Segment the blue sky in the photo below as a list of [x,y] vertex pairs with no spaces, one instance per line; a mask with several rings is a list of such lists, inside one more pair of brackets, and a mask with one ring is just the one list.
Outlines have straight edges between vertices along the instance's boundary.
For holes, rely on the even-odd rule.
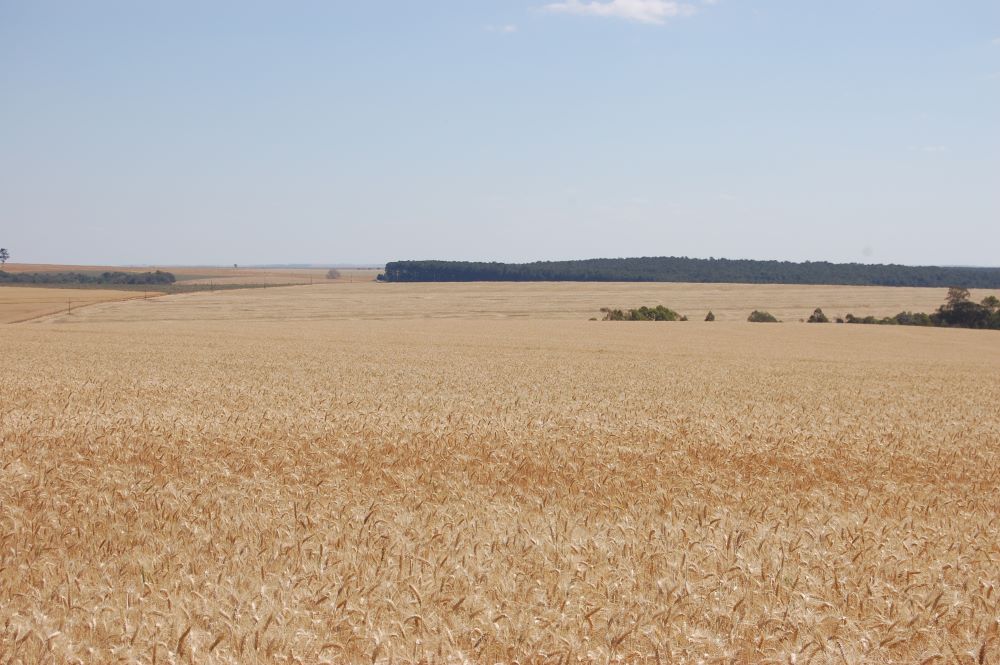
[[61,2],[0,0],[0,242],[20,261],[138,264],[369,262],[411,258],[522,260],[648,255],[947,264],[1000,265],[1000,2],[943,3],[914,0],[852,2],[615,0],[307,2]]

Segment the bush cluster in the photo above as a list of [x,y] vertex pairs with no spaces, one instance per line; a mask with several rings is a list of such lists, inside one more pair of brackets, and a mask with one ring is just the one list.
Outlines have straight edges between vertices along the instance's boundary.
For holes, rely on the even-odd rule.
[[618,309],[602,308],[601,311],[605,313],[604,320],[609,321],[686,321],[687,317],[681,315],[677,312],[662,305],[658,305],[654,307],[642,306],[636,309],[630,309],[626,310]]
[[747,319],[749,322],[770,323],[780,322],[779,320],[770,313],[765,311],[754,310]]
[[172,273],[161,271],[137,273],[131,272],[112,271],[99,273],[69,272],[34,272],[10,273],[0,270],[0,283],[29,284],[84,284],[159,285],[172,284],[177,280]]
[[873,316],[857,317],[852,314],[846,315],[846,324],[900,325],[950,327],[984,329],[1000,329],[1000,299],[994,296],[988,296],[979,303],[970,301],[968,289],[954,287],[949,290],[946,302],[934,312],[930,314],[909,312],[905,311],[891,317],[877,318]]
[[810,323],[829,323],[829,319],[823,312],[821,308],[817,308],[809,318],[807,322]]
[[[954,287],[949,289],[946,302],[932,314],[904,311],[894,316],[879,318],[872,316],[859,317],[848,313],[845,318],[837,318],[836,323],[952,327],[990,329],[1000,329],[1000,299],[992,295],[985,298],[979,303],[971,302],[968,289]],[[605,321],[687,321],[686,317],[662,305],[651,307],[641,307],[629,310],[602,308]],[[766,311],[754,310],[746,320],[757,323],[773,323],[780,322],[775,316]],[[808,319],[808,323],[829,323],[830,319],[820,308],[816,308]],[[715,314],[709,311],[704,321],[715,321]]]

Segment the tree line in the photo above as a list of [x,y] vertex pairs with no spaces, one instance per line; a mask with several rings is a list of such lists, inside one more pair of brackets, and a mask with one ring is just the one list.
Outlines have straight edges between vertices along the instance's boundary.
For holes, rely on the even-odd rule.
[[[857,317],[848,313],[845,318],[835,318],[836,323],[946,327],[1000,330],[1000,298],[990,295],[978,303],[971,301],[969,290],[961,287],[951,287],[948,291],[945,303],[931,314],[905,311],[894,316],[879,318],[873,316]],[[661,305],[627,309],[601,308],[605,321],[687,321],[688,317]],[[746,319],[753,323],[776,323],[781,322],[768,311],[754,310]],[[830,319],[819,307],[808,318],[808,323],[831,323]],[[704,321],[715,321],[714,313],[709,311]]]
[[161,271],[136,273],[115,271],[98,273],[74,272],[20,272],[10,273],[0,269],[0,283],[15,284],[74,284],[97,285],[161,285],[172,284],[177,280],[172,273]]
[[519,264],[492,262],[437,261],[396,261],[388,263],[378,280],[388,282],[546,281],[596,281],[801,284],[857,285],[929,287],[1000,288],[1000,268],[955,267],[849,263],[766,261],[738,259],[671,257],[640,257],[636,258],[594,259],[571,261],[545,261]]
[[949,288],[946,302],[933,313],[911,312],[905,311],[891,317],[878,318],[873,316],[857,317],[852,314],[847,315],[843,322],[852,324],[901,325],[990,329],[1000,330],[1000,299],[992,295],[988,296],[978,303],[971,300],[968,289],[957,287]]

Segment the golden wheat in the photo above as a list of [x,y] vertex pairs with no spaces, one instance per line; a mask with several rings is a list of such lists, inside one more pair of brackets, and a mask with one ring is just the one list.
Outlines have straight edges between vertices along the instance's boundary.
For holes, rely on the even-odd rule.
[[[649,283],[442,283],[424,284],[324,281],[309,286],[270,289],[264,292],[248,290],[194,294],[151,301],[143,306],[101,305],[87,310],[86,320],[96,322],[186,320],[299,320],[444,318],[453,319],[572,319],[580,322],[599,315],[601,307],[632,307],[663,304],[699,322],[710,309],[720,321],[745,321],[753,309],[768,310],[784,321],[796,323],[807,318],[819,306],[830,316],[892,316],[904,310],[931,312],[945,301],[946,289],[841,286]],[[989,293],[977,290],[971,295],[978,301]]]
[[[0,662],[341,663],[995,662],[1000,656],[1000,491],[1000,335],[990,331],[730,323],[614,324],[567,320],[468,320],[469,296],[438,302],[452,291],[429,288],[423,294],[454,319],[320,320],[320,308],[335,305],[339,286],[191,296],[91,307],[78,318],[0,327]],[[280,321],[261,315],[281,292],[288,298]],[[473,316],[509,311],[491,301],[488,286]],[[420,289],[398,289],[397,307],[406,309]]]

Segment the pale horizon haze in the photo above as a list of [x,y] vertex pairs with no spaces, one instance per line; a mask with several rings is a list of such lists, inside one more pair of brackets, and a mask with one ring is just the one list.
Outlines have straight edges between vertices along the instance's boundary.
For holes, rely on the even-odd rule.
[[324,263],[378,264],[399,258],[522,261],[659,255],[933,265],[1000,266],[1000,2],[877,1],[832,3],[633,0],[374,2],[69,2],[0,0],[0,242],[15,262],[153,265]]

